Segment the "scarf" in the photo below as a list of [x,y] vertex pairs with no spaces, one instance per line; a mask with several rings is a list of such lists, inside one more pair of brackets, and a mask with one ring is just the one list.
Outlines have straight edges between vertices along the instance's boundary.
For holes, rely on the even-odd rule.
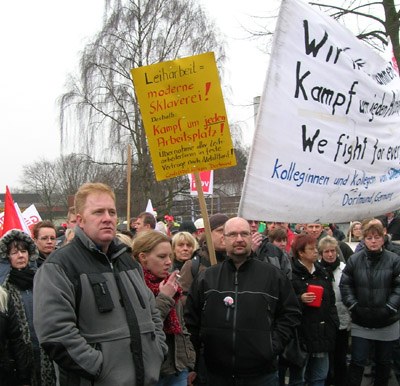
[[[169,313],[165,319],[163,329],[166,334],[174,334],[174,335],[182,333],[182,329],[177,315],[175,307],[172,307]],[[150,289],[156,297],[160,293],[159,286],[162,281],[166,282],[170,276],[164,279],[157,277],[148,270],[143,268],[144,273],[144,277],[146,284]],[[179,285],[177,291],[173,297],[176,305],[182,295],[182,289]]]
[[9,275],[8,281],[9,283],[14,285],[21,290],[25,290],[32,289],[33,287],[33,281],[35,273],[35,271],[34,271],[28,267],[25,268],[20,270],[15,268],[12,268]]
[[321,264],[326,270],[328,274],[331,281],[334,281],[334,277],[333,273],[340,264],[340,261],[338,257],[337,257],[335,261],[331,263],[327,262],[323,259],[321,259]]
[[365,247],[366,255],[372,266],[376,265],[380,260],[383,254],[383,249],[382,249],[378,251],[372,251]]

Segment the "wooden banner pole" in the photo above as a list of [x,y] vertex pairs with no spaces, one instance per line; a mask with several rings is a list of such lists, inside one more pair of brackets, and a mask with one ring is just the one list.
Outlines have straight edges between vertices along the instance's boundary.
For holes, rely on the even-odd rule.
[[214,246],[212,241],[210,224],[203,190],[202,186],[199,172],[193,172],[195,179],[196,185],[201,213],[204,223],[206,239],[210,260],[211,265],[217,264]]
[[132,145],[128,144],[127,155],[127,213],[126,217],[127,225],[127,230],[130,230],[130,222],[131,202],[131,171],[132,169],[131,164],[132,166],[131,157],[131,146]]

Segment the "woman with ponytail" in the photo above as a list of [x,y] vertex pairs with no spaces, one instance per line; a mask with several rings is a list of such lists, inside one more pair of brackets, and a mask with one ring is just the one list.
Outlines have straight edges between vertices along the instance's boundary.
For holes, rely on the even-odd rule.
[[179,284],[179,271],[170,272],[172,264],[172,249],[170,239],[165,235],[156,231],[146,231],[138,234],[135,238],[133,244],[133,255],[139,261],[143,268],[145,281],[147,285],[153,293],[156,299],[156,304],[161,314],[161,317],[164,322],[164,331],[166,335],[166,341],[168,345],[168,355],[162,366],[159,381],[156,386],[186,386],[192,383],[195,377],[193,370],[195,362],[195,353],[190,338],[189,334],[185,326],[183,316],[182,289]]

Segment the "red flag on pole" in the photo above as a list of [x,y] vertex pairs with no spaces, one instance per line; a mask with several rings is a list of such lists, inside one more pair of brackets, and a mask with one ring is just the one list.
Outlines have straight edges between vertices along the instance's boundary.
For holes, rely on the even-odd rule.
[[24,229],[22,225],[18,214],[14,205],[13,199],[9,190],[8,186],[6,186],[5,204],[4,209],[4,219],[3,228],[1,231],[1,237],[8,231],[12,229],[18,229],[23,231]]

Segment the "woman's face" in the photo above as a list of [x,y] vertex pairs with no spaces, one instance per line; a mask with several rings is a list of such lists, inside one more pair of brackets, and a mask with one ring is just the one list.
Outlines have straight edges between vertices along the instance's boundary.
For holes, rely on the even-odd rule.
[[336,261],[337,257],[337,252],[336,247],[332,244],[327,244],[323,250],[322,251],[321,256],[323,260],[329,263],[332,263]]
[[180,240],[175,244],[174,249],[175,259],[180,262],[183,262],[190,259],[193,253],[194,249],[194,247],[189,242],[183,239],[181,240]]
[[304,262],[313,263],[318,260],[318,253],[315,242],[314,244],[307,244],[304,251],[299,251],[300,260]]
[[165,278],[168,276],[172,263],[171,257],[172,251],[171,244],[168,242],[161,242],[154,247],[150,252],[146,253],[140,253],[139,256],[140,262],[142,266],[151,272],[151,273],[159,278]]
[[22,248],[18,249],[17,247],[12,247],[10,251],[9,256],[10,263],[12,267],[17,269],[21,269],[25,268],[28,264],[29,258],[29,254],[27,250]]
[[284,251],[286,250],[287,240],[285,239],[281,239],[283,240],[274,240],[272,243],[279,248]]
[[370,232],[372,233],[368,233],[364,239],[365,244],[368,249],[372,251],[380,251],[382,248],[384,244],[384,237],[379,235],[375,232]]
[[355,238],[361,238],[362,236],[362,228],[361,224],[357,224],[353,226],[352,233]]

